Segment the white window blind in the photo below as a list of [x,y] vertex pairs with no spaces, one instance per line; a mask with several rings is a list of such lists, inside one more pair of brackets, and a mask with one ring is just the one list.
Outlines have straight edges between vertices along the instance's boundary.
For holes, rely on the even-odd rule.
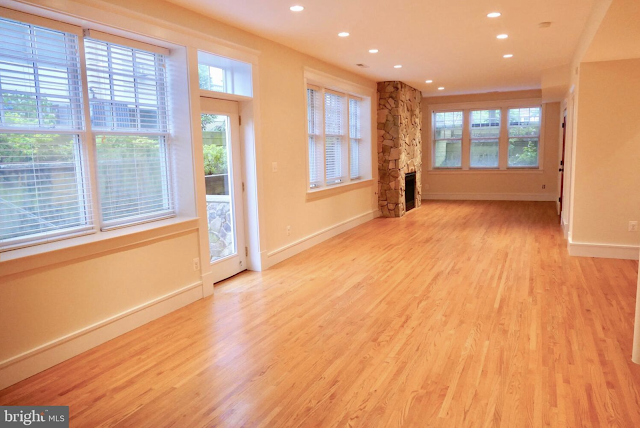
[[85,44],[92,128],[96,131],[96,154],[98,166],[98,185],[102,218],[102,230],[175,215],[170,182],[168,149],[169,139],[168,128],[166,59],[164,55],[93,39],[85,39]]
[[530,108],[520,108],[510,109],[508,113],[509,122],[508,127],[509,144],[508,153],[508,166],[516,168],[535,168],[539,166],[539,146],[541,119],[541,107],[532,107]]
[[350,150],[350,179],[358,179],[361,175],[361,138],[362,140],[361,131],[361,119],[360,115],[361,105],[361,101],[357,99],[351,98],[349,100],[349,118]]
[[167,116],[167,85],[165,55],[149,52],[92,39],[85,39],[87,74],[91,112],[91,125],[93,130],[151,132],[166,133],[168,129]]
[[93,220],[90,193],[83,168],[80,132],[83,128],[82,101],[78,40],[76,35],[12,20],[0,19],[0,34],[2,41],[0,54],[0,248],[5,249],[45,241],[57,236],[83,233],[92,229]]
[[434,141],[433,166],[437,168],[457,168],[461,167],[462,136],[463,128],[463,111],[454,111],[452,112],[438,112],[433,114]]
[[322,184],[323,179],[322,174],[322,161],[323,151],[322,128],[323,124],[322,105],[322,92],[312,88],[307,88],[307,114],[308,140],[309,172],[309,182],[312,189]]
[[500,120],[501,112],[498,108],[489,110],[475,110],[471,111],[470,127],[470,166],[473,168],[499,168],[499,162]]
[[345,105],[346,97],[325,91],[325,102],[324,106],[325,112],[325,175],[326,184],[333,184],[338,183],[344,180],[343,167],[343,157],[345,126]]

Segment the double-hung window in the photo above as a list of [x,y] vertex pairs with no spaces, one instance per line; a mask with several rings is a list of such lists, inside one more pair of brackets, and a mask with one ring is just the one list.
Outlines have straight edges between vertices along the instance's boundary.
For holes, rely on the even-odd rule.
[[450,112],[436,112],[433,116],[434,146],[433,151],[434,167],[439,168],[461,168],[462,152],[463,122],[463,111],[452,111]]
[[508,153],[508,166],[515,168],[537,168],[539,165],[539,152],[541,117],[541,107],[532,107],[530,108],[520,108],[510,109],[508,115],[509,122],[508,127],[509,146]]
[[362,101],[357,98],[349,98],[349,123],[350,145],[350,177],[353,181],[361,177],[363,167],[361,165],[361,150],[365,150],[362,146],[361,113],[361,107]]
[[[175,216],[170,171],[166,49],[122,39],[124,45],[110,42],[119,38],[87,30],[84,37],[81,28],[53,21],[49,27],[40,26],[46,19],[39,19],[33,23],[0,18],[0,35],[3,40],[0,50],[0,250],[11,249],[102,230]],[[80,63],[83,46],[86,76]]]
[[471,111],[470,128],[470,166],[473,168],[499,168],[499,162],[500,117],[502,112],[498,109],[492,109],[490,110],[475,110]]
[[327,185],[339,183],[343,182],[345,178],[345,169],[343,163],[343,155],[345,143],[345,135],[346,125],[345,121],[346,103],[346,96],[331,92],[325,91],[324,102],[325,136],[325,179]]
[[366,157],[371,155],[363,143],[362,106],[362,98],[310,85],[307,89],[307,116],[309,183],[311,189],[360,180],[367,176],[367,166]]
[[0,53],[0,248],[5,249],[31,242],[44,242],[51,239],[85,232],[93,227],[91,200],[82,147],[84,141],[81,75],[78,35],[6,19],[0,19],[0,34],[2,41]]
[[539,155],[541,148],[541,133],[543,108],[539,105],[532,105],[525,101],[509,101],[507,102],[491,102],[483,108],[476,103],[448,105],[441,105],[442,111],[432,111],[432,151],[431,168],[436,169],[481,170],[538,169],[542,167]]
[[308,139],[309,180],[310,188],[316,188],[322,185],[323,181],[323,156],[324,152],[323,131],[323,123],[322,92],[318,89],[309,87],[307,90],[307,109]]
[[87,37],[85,44],[91,125],[95,140],[100,208],[103,230],[111,228],[175,215],[171,187],[168,151],[169,140],[167,106],[167,82],[166,59],[163,54],[128,47]]

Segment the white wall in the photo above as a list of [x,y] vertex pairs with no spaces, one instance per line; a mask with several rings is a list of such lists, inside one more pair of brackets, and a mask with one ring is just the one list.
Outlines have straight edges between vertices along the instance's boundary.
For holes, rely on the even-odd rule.
[[[153,0],[69,1],[42,0],[31,2],[54,11],[61,10],[89,21],[102,19],[106,16],[120,16],[123,27],[144,34],[153,26],[155,35],[169,35],[182,32],[220,42],[225,46],[259,55],[257,82],[260,104],[255,106],[255,122],[260,124],[255,137],[259,159],[260,217],[261,251],[268,260],[268,253],[284,248],[271,262],[277,261],[329,235],[371,218],[377,210],[373,182],[344,189],[307,201],[306,184],[306,116],[304,68],[309,67],[375,91],[374,82],[257,36],[193,13],[174,5]],[[194,228],[113,248],[103,245],[104,250],[83,254],[82,247],[63,252],[64,258],[51,253],[0,263],[0,388],[85,349],[80,346],[51,356],[52,345],[65,347],[69,336],[88,333],[97,326],[105,327],[115,317],[136,312],[139,308],[198,284],[201,273],[193,270],[193,259],[199,257],[201,245],[197,223],[193,220]],[[202,296],[202,291],[167,306],[164,310],[172,310]],[[90,341],[94,345],[125,330],[116,330]],[[271,172],[272,162],[278,162],[278,172]],[[24,364],[31,358],[40,358],[37,363]],[[0,4],[10,7],[14,3],[4,0]],[[286,234],[286,226],[291,226],[291,235]],[[136,326],[130,323],[124,329]]]
[[640,221],[640,195],[637,191],[637,185],[640,181],[640,120],[637,109],[640,104],[640,59],[582,63],[580,67],[579,84],[580,89],[577,108],[577,119],[573,193],[572,226],[572,242],[577,243],[588,243],[630,246],[637,246],[640,238],[638,232],[628,232],[628,220]]

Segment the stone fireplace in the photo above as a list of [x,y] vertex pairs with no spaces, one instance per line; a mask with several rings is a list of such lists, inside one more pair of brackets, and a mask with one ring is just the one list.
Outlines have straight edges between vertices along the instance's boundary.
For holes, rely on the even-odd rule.
[[400,81],[378,82],[377,135],[378,169],[378,199],[380,211],[384,217],[401,217],[405,214],[407,209],[405,201],[411,199],[411,195],[405,195],[406,188],[405,177],[407,173],[415,173],[414,206],[419,207],[421,203],[422,142],[421,137],[422,120],[421,101],[422,96],[420,91]]

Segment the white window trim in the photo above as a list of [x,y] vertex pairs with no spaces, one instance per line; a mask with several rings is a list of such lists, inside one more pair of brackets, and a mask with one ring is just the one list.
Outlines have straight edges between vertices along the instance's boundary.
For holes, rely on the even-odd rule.
[[[309,87],[322,92],[322,115],[323,121],[322,132],[323,148],[325,147],[324,134],[324,92],[328,91],[344,96],[346,101],[345,116],[345,133],[343,137],[346,147],[347,157],[343,161],[345,170],[343,182],[327,185],[325,183],[326,172],[324,148],[322,158],[322,184],[315,188],[310,188],[309,153],[308,144],[305,144],[306,150],[305,162],[307,199],[313,199],[321,193],[334,194],[337,189],[345,190],[360,187],[364,183],[372,184],[374,156],[373,152],[371,131],[372,127],[372,101],[375,97],[375,90],[310,68],[304,67],[304,118],[305,122],[303,142],[308,140],[307,109],[308,102],[307,91]],[[369,156],[365,156],[364,161],[361,165],[361,172],[358,178],[350,179],[350,158],[351,152],[349,131],[349,99],[358,99],[361,103],[360,119],[361,123],[361,141],[364,153],[369,146]]]
[[[544,149],[546,104],[542,103],[541,98],[531,99],[511,100],[480,102],[440,104],[430,105],[427,112],[427,125],[430,148],[427,152],[429,157],[427,174],[461,174],[475,173],[482,174],[505,173],[540,173],[544,171]],[[508,109],[513,108],[523,108],[526,107],[541,107],[541,121],[538,154],[538,167],[508,167]],[[501,109],[501,125],[499,142],[499,168],[492,168],[470,167],[470,112],[474,110],[484,110],[487,109]],[[435,148],[433,118],[435,112],[463,111],[463,126],[461,167],[433,167]]]

